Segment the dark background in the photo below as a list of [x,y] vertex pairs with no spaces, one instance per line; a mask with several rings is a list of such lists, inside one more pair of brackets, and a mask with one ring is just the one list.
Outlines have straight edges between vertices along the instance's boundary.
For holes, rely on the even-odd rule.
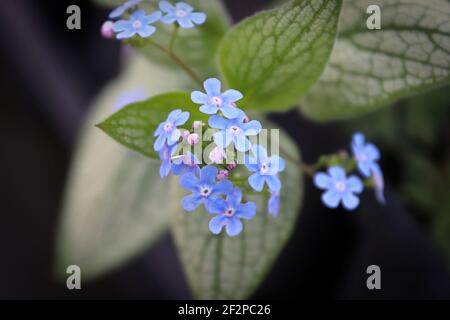
[[[58,283],[52,277],[53,250],[63,190],[79,128],[91,100],[107,81],[118,74],[119,43],[101,38],[99,31],[108,11],[87,1],[61,1],[3,0],[0,12],[1,42],[0,49],[1,83],[0,132],[0,197],[1,201],[0,242],[0,299],[97,298],[129,299],[140,298],[190,298],[176,255],[172,239],[167,235],[154,247],[121,268],[90,283],[82,283],[83,290],[68,291],[64,284]],[[354,213],[338,210],[331,211],[324,208],[319,201],[320,193],[306,179],[306,198],[295,232],[265,280],[252,298],[350,298],[389,299],[408,298],[421,299],[450,298],[450,279],[443,255],[424,230],[424,223],[408,213],[389,185],[389,177],[395,177],[396,167],[386,159],[382,164],[387,174],[387,206],[379,206],[369,192],[363,197],[361,207]],[[316,125],[304,119],[295,111],[285,114],[273,115],[273,119],[288,130],[300,145],[306,162],[313,162],[320,154],[336,151],[336,146],[346,146],[350,137],[338,125]],[[263,7],[269,1],[257,0],[227,0],[226,3],[236,21]],[[79,4],[82,12],[82,30],[66,30],[66,7],[71,4]],[[382,272],[382,290],[369,291],[366,287],[366,267],[373,264],[380,265]]]

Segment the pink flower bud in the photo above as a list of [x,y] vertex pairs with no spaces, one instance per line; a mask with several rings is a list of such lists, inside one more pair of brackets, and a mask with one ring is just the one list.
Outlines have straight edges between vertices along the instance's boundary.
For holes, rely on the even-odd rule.
[[197,129],[202,127],[203,125],[204,124],[200,121],[194,121],[192,127],[194,128],[192,129]]
[[209,155],[209,159],[214,163],[219,164],[223,162],[223,161],[226,157],[225,151],[222,149],[218,147],[215,147],[211,152]]
[[186,139],[189,145],[194,145],[198,144],[199,140],[199,135],[195,133],[193,133],[188,135],[187,139]]
[[220,181],[228,179],[229,175],[229,172],[226,170],[220,170],[217,176],[217,179]]
[[227,169],[230,171],[234,170],[237,166],[235,162],[236,161],[232,161],[227,165]]
[[105,21],[101,28],[101,34],[104,38],[108,39],[112,39],[114,36],[113,25],[114,27],[114,22],[110,21]]
[[188,136],[189,138],[190,132],[186,130],[185,131],[184,129],[181,133],[181,136],[183,140],[187,140]]

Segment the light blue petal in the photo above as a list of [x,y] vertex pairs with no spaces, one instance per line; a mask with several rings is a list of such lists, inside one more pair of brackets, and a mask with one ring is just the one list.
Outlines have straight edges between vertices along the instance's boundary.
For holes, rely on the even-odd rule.
[[280,199],[279,195],[276,195],[272,194],[268,201],[268,211],[271,216],[276,217],[278,216],[280,201]]
[[314,182],[315,186],[321,189],[330,189],[332,186],[332,179],[326,174],[322,172],[318,172],[320,173],[315,174],[314,178]]
[[236,217],[232,217],[227,220],[226,227],[226,231],[228,235],[228,236],[232,237],[236,236],[240,234],[243,228],[243,225],[241,221]]
[[147,24],[151,24],[156,22],[160,20],[162,15],[163,14],[159,11],[156,11],[142,18],[142,23]]
[[176,110],[171,111],[168,116],[166,122],[169,121],[174,121],[182,112],[182,110],[178,109],[174,109]]
[[175,12],[176,8],[171,4],[167,1],[161,1],[160,0],[159,5],[160,10],[164,12],[171,13]]
[[180,130],[178,129],[173,129],[167,141],[167,144],[171,146],[172,145],[176,143],[179,139],[181,135]]
[[342,167],[338,166],[333,166],[328,168],[328,171],[331,177],[334,181],[339,180],[345,180],[346,178],[346,173],[344,169]]
[[321,198],[323,202],[327,207],[332,208],[337,208],[341,199],[341,195],[334,191],[335,190],[330,190],[324,193],[323,193]]
[[197,192],[199,189],[199,179],[192,173],[186,173],[180,177],[180,184],[183,188],[193,192]]
[[251,144],[250,142],[243,133],[234,137],[234,143],[237,150],[241,152],[245,152],[251,149]]
[[182,173],[185,166],[182,164],[172,164],[172,173],[176,176],[180,175]]
[[216,129],[220,129],[224,130],[226,129],[228,125],[228,121],[222,117],[215,115],[214,115],[210,117],[208,121],[209,126]]
[[224,103],[220,108],[220,109],[226,118],[230,119],[234,119],[239,116],[240,112],[241,111],[237,108],[227,103]]
[[163,132],[164,123],[160,123],[157,129],[155,130],[154,135],[155,137],[161,135]]
[[239,205],[237,210],[235,214],[236,217],[241,218],[246,220],[250,220],[255,217],[256,213],[256,204],[253,202],[247,202],[247,203]]
[[377,164],[376,163],[373,167],[373,174],[372,174],[375,187],[375,195],[377,199],[378,202],[385,205],[386,201],[384,195],[384,180],[382,171],[379,165]]
[[146,25],[148,26],[144,26],[137,31],[137,34],[143,38],[145,38],[151,36],[156,30],[157,29],[153,26],[150,26]]
[[204,87],[207,94],[211,97],[215,96],[219,96],[221,91],[221,81],[215,78],[208,78],[204,83]]
[[362,183],[360,178],[354,175],[352,175],[347,179],[346,184],[347,189],[355,193],[361,193],[363,190],[363,183]]
[[209,227],[210,231],[214,234],[220,234],[221,231],[223,227],[226,223],[227,219],[225,216],[216,216],[210,220]]
[[270,176],[266,176],[266,182],[271,192],[277,192],[281,190],[281,182],[278,176],[274,175]]
[[195,26],[189,17],[178,17],[177,21],[179,24],[181,28],[186,28],[184,29],[193,28]]
[[135,11],[130,15],[130,20],[141,20],[145,15],[145,11],[144,9],[140,9]]
[[285,170],[285,160],[277,155],[274,155],[269,158],[270,163],[270,167],[269,174],[275,174],[279,172],[281,172]]
[[213,138],[215,144],[220,148],[225,149],[231,143],[232,139],[230,139],[229,135],[227,135],[224,131],[221,131],[214,133]]
[[178,115],[174,122],[175,126],[183,125],[188,121],[190,114],[189,112],[182,112],[182,113]]
[[242,193],[240,189],[236,187],[231,190],[231,191],[227,193],[227,201],[233,208],[237,208],[240,204],[242,200]]
[[109,18],[112,19],[118,18],[119,17],[123,15],[126,9],[124,5],[121,5],[115,9],[109,14]]
[[212,188],[212,193],[217,194],[226,194],[232,191],[233,190],[233,186],[231,182],[228,180],[224,180],[219,182]]
[[204,23],[205,22],[207,17],[205,13],[201,12],[194,12],[189,15],[194,23],[199,25]]
[[238,91],[233,89],[228,89],[230,90],[226,90],[222,95],[222,99],[226,102],[231,103],[231,102],[235,102],[243,98],[243,97],[242,93]]
[[359,132],[357,132],[353,135],[352,140],[352,144],[357,148],[362,148],[364,146],[365,142],[365,138],[363,134]]
[[259,171],[259,167],[255,158],[253,157],[251,157],[247,154],[245,154],[244,157],[244,163],[248,170],[252,172],[255,172]]
[[182,198],[182,205],[183,209],[189,212],[190,212],[196,209],[202,202],[202,198],[200,195],[196,194],[192,194]]
[[176,5],[176,9],[181,10],[188,12],[192,12],[193,11],[193,7],[186,3],[182,2],[178,2]]
[[177,17],[173,14],[168,14],[166,15],[162,17],[161,17],[160,21],[166,24],[171,24],[175,22],[176,20],[177,22]]
[[222,198],[218,198],[214,201],[209,201],[207,207],[207,211],[211,214],[223,214],[227,209],[227,203]]
[[132,23],[126,20],[120,20],[116,22],[115,22],[112,29],[114,32],[118,32],[126,30],[132,29],[131,23],[132,25]]
[[207,165],[201,169],[201,173],[200,177],[201,183],[207,183],[211,185],[213,185],[216,179],[217,173],[218,175],[218,170],[215,166],[209,165]]
[[363,176],[368,177],[371,175],[371,169],[373,164],[374,163],[365,161],[363,162],[359,162],[358,161],[357,166]]
[[116,37],[118,39],[122,39],[129,38],[135,35],[136,33],[137,32],[133,29],[128,29],[130,30],[125,30],[117,34]]
[[161,178],[167,177],[169,175],[171,168],[171,161],[169,160],[163,160],[160,167],[159,173]]
[[159,135],[157,139],[155,140],[154,145],[154,149],[155,151],[159,151],[164,147],[166,139],[166,136],[164,135]]
[[258,173],[253,173],[248,179],[248,181],[251,187],[256,191],[261,192],[263,188],[265,180],[264,176],[263,176]]
[[252,148],[252,152],[256,158],[257,162],[259,163],[263,162],[267,162],[268,159],[266,150],[263,146],[259,145],[253,145]]
[[344,208],[348,210],[352,210],[356,208],[359,204],[359,198],[350,192],[347,192],[343,195],[342,200]]
[[201,106],[199,110],[204,113],[207,114],[215,114],[219,110],[217,106],[210,104],[206,104],[202,106]]
[[207,95],[202,92],[198,91],[193,91],[191,94],[191,99],[194,103],[201,104],[207,104],[209,99]]
[[256,135],[260,133],[262,129],[262,126],[260,122],[256,120],[253,120],[249,122],[242,125],[244,131],[246,135]]
[[373,144],[367,144],[364,149],[364,151],[369,159],[376,161],[380,159],[380,153],[377,147]]

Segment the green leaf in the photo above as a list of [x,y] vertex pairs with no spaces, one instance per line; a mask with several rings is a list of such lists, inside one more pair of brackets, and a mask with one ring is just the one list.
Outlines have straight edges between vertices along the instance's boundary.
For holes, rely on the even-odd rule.
[[297,104],[304,94],[319,78],[329,57],[334,41],[341,4],[340,0],[293,0],[276,9],[259,13],[245,20],[229,31],[221,43],[219,50],[219,61],[221,70],[225,79],[230,87],[240,90],[245,96],[241,104],[246,109],[282,110]]
[[[406,0],[402,1],[392,0],[351,0],[344,3],[338,39],[325,72],[305,98],[302,107],[303,112],[313,120],[324,121],[354,117],[389,105],[401,98],[426,91],[450,83],[450,5],[448,1],[440,0]],[[381,30],[368,30],[366,26],[366,8],[372,4],[379,5],[381,9]]]
[[146,59],[132,56],[121,77],[113,82],[102,92],[93,105],[81,132],[81,137],[73,160],[65,193],[61,220],[58,231],[55,272],[60,278],[65,280],[67,276],[66,271],[67,266],[74,264],[81,267],[83,279],[92,279],[118,267],[150,247],[167,230],[169,194],[165,191],[170,189],[170,180],[161,181],[158,175],[160,163],[126,149],[95,128],[94,124],[111,113],[123,99],[138,92],[150,95],[179,86],[179,76],[155,65],[150,65]]
[[[206,78],[215,75],[216,69],[214,58],[220,41],[230,25],[230,21],[228,16],[227,11],[220,0],[191,0],[187,2],[197,11],[205,12],[207,15],[207,19],[205,23],[192,29],[179,29],[177,35],[174,47],[174,53],[178,56],[188,65],[196,71],[202,78]],[[140,49],[140,51],[154,61],[169,67],[178,68],[168,56],[154,46],[147,46]],[[159,22],[157,32],[152,37],[153,40],[165,46],[169,46],[174,28],[174,25],[166,25]]]
[[189,92],[171,92],[162,94],[149,98],[148,100],[131,104],[123,108],[108,118],[97,126],[118,142],[131,149],[151,158],[159,159],[159,153],[154,151],[153,146],[155,139],[153,133],[161,122],[165,121],[169,113],[175,109],[181,109],[190,113],[190,118],[186,125],[188,128],[195,120],[207,122],[207,115],[200,112],[198,106],[191,101]]
[[[302,176],[297,167],[287,161],[285,171],[279,175],[283,183],[280,211],[278,217],[274,218],[267,213],[267,195],[247,196],[248,200],[255,201],[257,205],[257,212],[256,217],[249,221],[244,221],[244,229],[239,236],[230,238],[223,232],[217,237],[210,232],[208,225],[212,216],[201,209],[189,214],[182,210],[180,201],[174,201],[172,210],[171,229],[175,239],[179,255],[191,290],[195,298],[202,299],[241,299],[248,298],[262,281],[292,233],[298,216],[303,196],[303,183]],[[295,146],[286,136],[281,134],[280,140],[284,149],[297,158],[298,152]],[[173,186],[171,193],[182,196],[186,193],[177,186]]]

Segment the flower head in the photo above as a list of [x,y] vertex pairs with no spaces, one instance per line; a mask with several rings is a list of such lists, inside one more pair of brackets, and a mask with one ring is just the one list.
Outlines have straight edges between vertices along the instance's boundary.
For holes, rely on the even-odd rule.
[[194,28],[195,24],[199,25],[204,23],[206,20],[206,14],[202,12],[193,12],[194,9],[189,5],[183,2],[178,2],[175,6],[171,4],[167,1],[162,1],[159,3],[159,7],[162,12],[167,14],[161,18],[161,22],[168,24],[174,23],[176,21],[181,28]]
[[159,172],[161,179],[168,176],[172,168],[172,161],[171,159],[176,149],[176,145],[175,144],[171,146],[166,145],[165,144],[161,150],[160,149],[159,156],[162,161]]
[[278,192],[271,192],[270,199],[269,197],[268,204],[268,210],[269,214],[273,216],[273,217],[277,217],[278,215],[280,203],[280,193]]
[[214,143],[221,148],[225,148],[233,142],[237,150],[241,152],[247,151],[251,148],[251,144],[247,137],[259,134],[262,129],[261,124],[259,121],[254,120],[244,123],[245,115],[241,110],[239,116],[233,119],[228,119],[215,115],[211,116],[208,122],[209,126],[220,130],[213,135]]
[[354,195],[363,192],[363,185],[359,177],[353,175],[347,178],[345,170],[339,166],[333,166],[328,169],[328,174],[321,172],[317,173],[314,177],[314,183],[317,187],[326,191],[322,196],[322,200],[325,205],[330,208],[337,208],[341,201],[345,209],[352,210],[356,208],[359,204],[359,198]]
[[191,99],[194,103],[201,104],[200,111],[206,114],[215,114],[219,111],[221,111],[225,117],[231,119],[237,117],[241,112],[235,105],[234,103],[242,98],[243,96],[239,91],[231,89],[221,93],[221,82],[217,79],[211,78],[204,81],[204,87],[206,94],[199,91],[194,91],[191,95]]
[[163,147],[166,142],[170,146],[176,143],[180,137],[181,134],[179,129],[177,129],[177,126],[185,124],[189,118],[189,112],[183,112],[179,109],[176,109],[169,114],[166,121],[162,122],[154,133],[154,136],[157,138],[154,144],[154,151],[160,151]]
[[120,20],[115,23],[113,27],[113,31],[117,33],[117,39],[129,38],[137,34],[141,37],[144,38],[151,36],[157,29],[153,26],[151,24],[159,20],[161,16],[161,12],[158,11],[146,16],[144,9],[140,9],[132,13],[129,20]]
[[191,172],[186,173],[180,177],[180,185],[193,193],[182,198],[182,207],[188,212],[195,210],[199,205],[203,203],[206,209],[212,204],[219,199],[219,195],[227,194],[232,191],[233,185],[229,180],[224,180],[216,183],[216,178],[218,173],[218,169],[210,164],[202,168],[199,177]]
[[382,171],[379,165],[375,164],[372,168],[372,178],[374,183],[375,189],[375,194],[376,198],[379,203],[384,204],[386,203],[384,195],[384,180]]
[[189,172],[193,173],[197,175],[200,175],[200,171],[199,164],[201,163],[197,157],[195,155],[188,151],[186,154],[176,158],[172,160],[172,171],[174,175],[179,175],[183,173],[184,172]]
[[109,16],[110,19],[114,19],[119,17],[121,16],[128,10],[142,2],[144,0],[129,0],[119,6],[110,13]]
[[208,208],[209,213],[217,215],[213,218],[212,218],[209,224],[210,231],[214,234],[219,234],[224,226],[229,237],[237,236],[243,230],[243,225],[240,219],[251,220],[256,214],[256,206],[254,202],[241,203],[242,199],[242,192],[237,188],[235,188],[227,195],[226,200],[220,198],[210,204]]
[[376,163],[380,158],[380,153],[377,147],[371,143],[365,143],[365,136],[361,133],[354,133],[352,140],[352,151],[357,163],[358,168],[362,175],[366,177],[371,177],[371,172]]
[[266,149],[259,145],[254,145],[252,148],[253,157],[248,155],[244,155],[244,163],[249,171],[254,172],[248,179],[250,186],[259,193],[263,188],[266,182],[271,192],[278,192],[281,188],[281,182],[277,176],[278,172],[284,171],[285,167],[285,160],[277,155],[275,155],[268,157]]

